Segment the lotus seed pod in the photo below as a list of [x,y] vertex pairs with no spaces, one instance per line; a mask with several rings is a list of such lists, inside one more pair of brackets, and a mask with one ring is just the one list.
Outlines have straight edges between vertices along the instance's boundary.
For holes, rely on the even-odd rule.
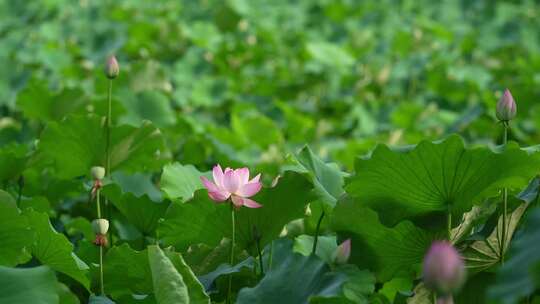
[[497,104],[496,111],[496,115],[499,120],[502,121],[506,122],[512,120],[516,115],[516,104],[514,99],[511,93],[507,88],[504,92]]
[[436,292],[442,296],[449,295],[459,290],[465,281],[466,273],[463,261],[460,255],[454,247],[448,241],[437,241],[432,244],[428,252],[424,258],[423,268],[424,284],[430,289]]
[[109,223],[108,220],[104,219],[95,219],[92,223],[92,228],[93,226],[94,233],[99,234],[105,235],[107,232],[109,227]]
[[106,236],[107,235],[101,234],[96,234],[96,237],[94,241],[94,244],[98,246],[104,247],[108,246],[108,240]]
[[105,174],[105,168],[104,168],[100,166],[96,166],[91,168],[91,173],[92,177],[96,180],[101,180],[104,178]]
[[113,55],[108,58],[105,67],[105,73],[107,77],[107,78],[112,79],[116,78],[119,74],[119,65],[117,61],[115,56]]
[[334,262],[337,264],[346,264],[350,256],[351,250],[351,241],[352,240],[348,239],[339,245],[334,253]]

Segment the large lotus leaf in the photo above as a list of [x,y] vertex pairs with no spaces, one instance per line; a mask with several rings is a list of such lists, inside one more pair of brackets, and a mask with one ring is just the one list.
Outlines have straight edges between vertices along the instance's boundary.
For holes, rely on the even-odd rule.
[[418,227],[409,221],[404,221],[392,228],[387,227],[381,223],[377,213],[354,200],[350,199],[338,202],[332,215],[331,226],[339,235],[352,238],[351,245],[352,249],[350,262],[355,264],[362,268],[367,268],[375,272],[379,281],[387,281],[399,274],[409,274],[414,272],[421,261],[425,253],[433,240],[441,236]]
[[27,248],[32,244],[33,238],[33,231],[30,229],[28,219],[20,214],[12,197],[6,192],[0,190],[0,243],[2,248],[0,251],[0,265],[10,266],[14,266],[28,259],[29,256]]
[[513,143],[497,152],[486,148],[466,148],[461,138],[457,136],[452,136],[441,142],[423,141],[411,150],[405,151],[392,151],[387,146],[381,145],[376,148],[369,159],[359,159],[356,164],[356,174],[349,182],[346,188],[347,192],[356,197],[365,205],[379,212],[382,221],[391,227],[404,219],[410,219],[438,214],[442,215],[450,210],[455,219],[460,219],[463,213],[471,209],[474,200],[482,195],[492,195],[491,191],[499,187],[522,187],[540,170],[540,153],[529,154]]
[[181,199],[182,201],[186,201],[192,198],[195,191],[204,188],[200,178],[203,174],[191,165],[183,165],[179,163],[172,163],[164,166],[160,184],[161,189],[169,199]]
[[87,276],[88,266],[73,253],[73,246],[63,234],[59,234],[51,225],[47,214],[37,212],[27,208],[24,213],[28,220],[32,229],[35,233],[35,238],[31,247],[33,256],[43,264],[48,266],[57,271],[65,274],[80,282],[85,288],[89,289],[89,280]]
[[[260,236],[260,246],[264,246],[279,235],[285,225],[292,220],[302,217],[309,198],[309,193],[311,189],[309,182],[298,173],[288,172],[281,178],[275,187],[265,188],[253,198],[264,206],[258,209],[242,208],[236,212],[236,245],[240,248],[255,248],[254,229]],[[167,212],[164,220],[159,226],[158,230],[159,236],[166,245],[172,245],[181,250],[186,250],[190,244],[202,243],[212,246],[219,244],[223,237],[231,238],[231,210],[229,204],[217,204],[209,199],[206,190],[201,190],[196,192],[193,199],[185,203],[173,203]]]
[[153,202],[147,194],[138,197],[131,193],[122,193],[122,190],[116,185],[108,185],[103,188],[103,193],[134,226],[142,233],[148,236],[152,236],[158,224],[159,219],[163,217],[169,204],[168,202]]
[[[156,246],[149,246],[149,248],[154,247],[152,254],[149,250],[138,251],[131,249],[126,243],[120,246],[111,248],[107,254],[105,261],[106,292],[112,296],[116,300],[124,299],[134,294],[142,295],[155,296],[160,304],[153,281],[156,277],[152,276],[155,272],[163,274],[162,272],[176,272],[181,276],[190,297],[193,303],[208,303],[206,295],[201,284],[187,265],[180,254],[168,249],[163,250],[161,254],[154,252],[158,250]],[[173,271],[164,266],[170,263],[173,265]],[[162,254],[166,257],[167,261],[161,258]],[[153,270],[151,263],[157,264]]]
[[[189,268],[183,261],[182,257],[177,254],[172,256],[179,264],[175,265],[167,255],[157,246],[148,246],[148,259],[152,275],[153,287],[157,304],[200,303],[210,303],[209,298],[205,294],[202,287]],[[179,272],[175,266],[181,266],[182,270]]]
[[[294,252],[292,241],[284,239],[273,242],[271,251],[267,247],[264,259],[268,270],[262,280],[254,287],[241,289],[238,295],[237,303],[289,303],[293,304],[304,303],[367,303],[367,301],[352,302],[344,293],[349,296],[362,294],[362,289],[368,291],[364,294],[370,294],[374,288],[374,280],[371,274],[359,271],[353,267],[349,267],[333,270],[322,260],[315,255],[305,256]],[[354,282],[356,291],[351,290],[351,286],[346,287],[347,281]]]
[[297,154],[296,158],[300,172],[306,172],[310,177],[314,185],[314,190],[319,199],[323,202],[333,207],[339,198],[344,192],[343,188],[344,180],[344,173],[340,171],[339,167],[335,164],[328,164],[323,162],[319,157],[314,154],[310,148],[306,146]]
[[43,266],[32,268],[11,268],[0,266],[0,303],[27,304],[58,304],[59,298],[57,291],[57,280],[55,274],[49,267]]
[[[103,127],[104,121],[100,116],[70,116],[59,122],[49,122],[42,135],[39,144],[39,149],[44,155],[46,160],[52,161],[58,177],[66,179],[87,174],[92,166],[104,165],[106,141],[105,132]],[[113,127],[111,133],[111,170],[137,171],[158,169],[161,163],[159,154],[163,151],[163,141],[160,131],[148,122],[137,128],[125,125]]]
[[540,209],[536,208],[530,213],[523,231],[512,244],[510,250],[511,256],[498,271],[495,285],[491,287],[488,292],[489,297],[493,302],[507,304],[514,303],[518,303],[518,300],[533,293],[540,285],[540,246],[537,245],[540,243]]

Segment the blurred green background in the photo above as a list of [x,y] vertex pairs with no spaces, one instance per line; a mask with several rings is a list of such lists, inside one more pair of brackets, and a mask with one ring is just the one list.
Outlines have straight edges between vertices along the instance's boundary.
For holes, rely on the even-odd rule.
[[50,121],[60,121],[68,115],[104,114],[107,80],[102,73],[106,55],[116,53],[122,70],[113,87],[115,123],[139,126],[145,118],[161,128],[167,147],[163,157],[205,168],[216,162],[232,165],[247,164],[266,172],[277,172],[289,153],[308,143],[320,156],[337,162],[350,172],[355,156],[368,152],[378,141],[394,145],[418,143],[422,138],[437,139],[457,131],[472,143],[500,142],[501,128],[496,123],[494,112],[496,102],[505,86],[511,90],[518,104],[518,117],[512,124],[511,138],[525,144],[537,143],[540,138],[540,107],[536,101],[540,93],[540,4],[534,1],[324,0],[303,0],[153,1],[44,0],[40,1],[1,1],[0,6],[0,145],[17,153],[32,149],[44,128]]

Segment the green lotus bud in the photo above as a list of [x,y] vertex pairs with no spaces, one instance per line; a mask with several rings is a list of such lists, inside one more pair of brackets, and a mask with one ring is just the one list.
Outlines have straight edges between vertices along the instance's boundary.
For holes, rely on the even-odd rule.
[[94,233],[103,235],[107,234],[108,228],[109,228],[109,224],[108,220],[104,219],[95,219],[92,223],[92,227],[94,231]]
[[112,79],[116,78],[119,74],[119,65],[114,55],[111,55],[107,60],[105,67],[105,75],[108,77],[106,78]]
[[496,109],[496,115],[499,120],[502,121],[506,122],[512,120],[516,115],[516,104],[514,99],[511,93],[507,88],[504,92],[497,104]]
[[96,180],[101,180],[104,178],[105,174],[105,170],[103,167],[99,166],[95,166],[91,168],[91,173],[92,177]]

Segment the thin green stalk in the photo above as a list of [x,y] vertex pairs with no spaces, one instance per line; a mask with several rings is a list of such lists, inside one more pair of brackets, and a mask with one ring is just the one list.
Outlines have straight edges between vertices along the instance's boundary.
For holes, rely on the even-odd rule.
[[448,210],[447,219],[447,229],[448,239],[451,243],[452,239],[452,233],[451,235],[452,227],[452,214],[450,210]]
[[312,250],[312,254],[315,254],[316,252],[317,247],[318,239],[320,228],[321,223],[324,217],[325,213],[323,210],[319,218],[316,226],[316,230],[313,245]]
[[[105,296],[104,285],[104,281],[103,260],[103,246],[100,245],[99,248],[100,269],[100,286],[101,294]],[[96,197],[97,215],[98,219],[101,219],[100,195],[100,189],[98,188],[96,192]]]
[[[235,238],[235,211],[233,203],[232,202],[230,203],[231,209],[231,225],[232,229],[231,246],[230,258],[230,262],[231,268],[234,264],[234,258]],[[227,303],[229,304],[231,303],[232,285],[232,274],[230,274],[229,277],[228,284]]]
[[264,271],[263,264],[262,255],[260,247],[260,238],[257,238],[256,243],[258,254],[259,260],[260,272],[260,276],[263,277],[264,275]]
[[[106,159],[105,168],[105,176],[108,177],[110,176],[111,166],[111,138],[112,116],[112,88],[113,80],[109,78],[108,93],[108,107],[105,127],[106,137],[106,148],[105,155]],[[109,205],[108,198],[105,198],[106,214],[107,218],[111,220],[111,206]],[[110,240],[112,244],[112,226],[108,233],[109,240]]]
[[105,172],[105,176],[109,176],[110,172],[110,147],[111,137],[112,115],[112,79],[109,80],[108,93],[108,109],[105,128],[106,130],[106,159]]
[[[502,228],[501,245],[500,250],[501,264],[504,264],[504,254],[506,243],[506,239],[507,217],[507,202],[508,190],[507,188],[503,188],[503,201]],[[503,134],[503,144],[506,148],[507,143],[508,133],[508,126],[509,128],[508,122],[503,122],[504,131]]]

